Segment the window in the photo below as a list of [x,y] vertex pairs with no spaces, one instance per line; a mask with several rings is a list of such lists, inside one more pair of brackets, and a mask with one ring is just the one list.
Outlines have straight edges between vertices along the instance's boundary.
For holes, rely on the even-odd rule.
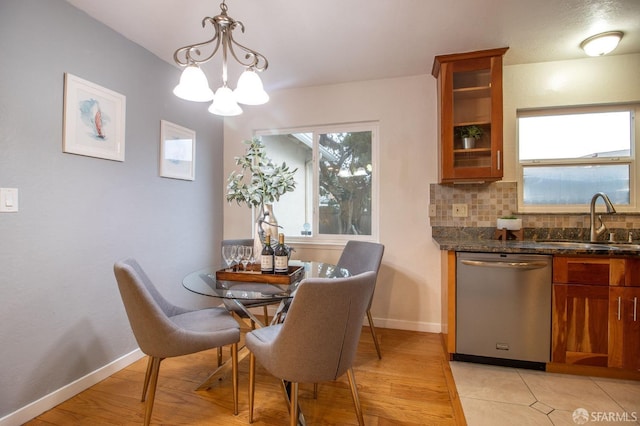
[[595,192],[605,192],[620,211],[634,211],[636,206],[635,139],[635,111],[637,106],[622,105],[618,106],[597,106],[519,111],[517,120],[519,185],[519,210],[523,212],[585,212]]
[[291,168],[297,168],[296,179],[297,186],[295,191],[285,194],[274,207],[274,214],[287,238],[303,238],[314,241],[337,242],[352,239],[377,240],[377,234],[377,141],[377,123],[360,123],[355,124],[328,126],[270,132],[256,132],[266,146],[269,157],[276,163],[285,162]]

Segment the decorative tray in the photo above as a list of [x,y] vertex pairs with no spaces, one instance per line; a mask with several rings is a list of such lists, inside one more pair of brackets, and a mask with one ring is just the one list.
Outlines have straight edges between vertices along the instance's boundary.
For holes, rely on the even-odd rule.
[[222,281],[231,281],[248,282],[270,284],[289,285],[302,279],[304,275],[304,266],[289,266],[289,273],[286,275],[282,274],[262,274],[259,269],[257,270],[239,271],[231,271],[224,269],[216,271],[216,279]]

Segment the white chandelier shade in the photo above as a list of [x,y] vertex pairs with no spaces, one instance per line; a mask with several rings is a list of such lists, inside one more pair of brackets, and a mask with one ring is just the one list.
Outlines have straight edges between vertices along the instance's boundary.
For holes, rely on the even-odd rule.
[[226,86],[223,86],[217,89],[212,103],[208,110],[211,113],[222,116],[236,116],[242,114],[243,111],[236,101],[235,97],[231,89]]
[[233,91],[237,102],[247,105],[261,105],[269,101],[269,96],[265,91],[261,80],[257,73],[250,68],[242,73],[238,81],[237,88]]
[[190,65],[185,68],[181,75],[179,84],[174,88],[173,93],[180,98],[191,101],[200,102],[204,102],[211,101],[214,97],[213,91],[209,88],[207,77],[198,65]]

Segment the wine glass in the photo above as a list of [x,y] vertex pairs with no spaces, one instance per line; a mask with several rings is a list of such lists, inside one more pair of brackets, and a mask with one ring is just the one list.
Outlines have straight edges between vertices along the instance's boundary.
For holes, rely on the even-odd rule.
[[251,247],[250,259],[249,260],[251,265],[255,265],[257,259],[255,258],[257,257],[255,251],[252,249],[255,247]]
[[236,254],[237,248],[235,245],[226,245],[222,247],[222,255],[226,265],[227,270],[231,265],[234,260]]
[[249,246],[244,246],[244,251],[242,259],[242,262],[243,268],[246,272],[247,268],[247,264],[249,264],[249,262],[253,263],[253,259],[252,252],[253,247]]
[[238,245],[234,247],[236,247],[236,252],[234,258],[235,261],[239,269],[239,266],[244,256],[244,246]]

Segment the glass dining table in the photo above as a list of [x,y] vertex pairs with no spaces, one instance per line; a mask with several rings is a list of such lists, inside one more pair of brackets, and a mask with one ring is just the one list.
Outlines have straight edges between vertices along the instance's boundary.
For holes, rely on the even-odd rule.
[[265,275],[254,272],[247,272],[246,280],[218,279],[217,272],[223,269],[212,267],[207,267],[191,273],[183,278],[182,285],[191,292],[224,300],[227,307],[232,306],[238,308],[259,327],[266,325],[251,312],[249,308],[252,304],[280,304],[271,322],[274,323],[283,320],[282,314],[288,303],[292,299],[299,284],[306,278],[327,278],[346,277],[350,275],[348,270],[329,263],[309,261],[299,261],[293,260],[289,262],[289,267],[300,267],[303,272],[291,277],[291,282],[286,284],[273,283],[273,275]]
[[[351,275],[348,270],[329,263],[310,261],[299,261],[293,260],[288,263],[290,267],[301,267],[303,272],[298,273],[291,277],[291,282],[287,284],[274,284],[273,275],[264,275],[257,273],[246,272],[246,274],[252,274],[251,277],[243,277],[252,281],[235,281],[227,279],[218,279],[217,272],[223,269],[212,266],[195,271],[182,278],[182,286],[193,293],[221,299],[226,307],[232,312],[236,307],[250,318],[256,326],[261,327],[267,325],[257,317],[250,309],[258,303],[263,304],[278,305],[270,324],[277,323],[283,321],[288,307],[300,283],[307,278],[332,278],[347,277]],[[210,389],[216,379],[226,376],[230,369],[230,362],[225,362],[208,377],[196,390]],[[248,355],[248,350],[243,346],[239,351],[238,357],[239,361]]]

